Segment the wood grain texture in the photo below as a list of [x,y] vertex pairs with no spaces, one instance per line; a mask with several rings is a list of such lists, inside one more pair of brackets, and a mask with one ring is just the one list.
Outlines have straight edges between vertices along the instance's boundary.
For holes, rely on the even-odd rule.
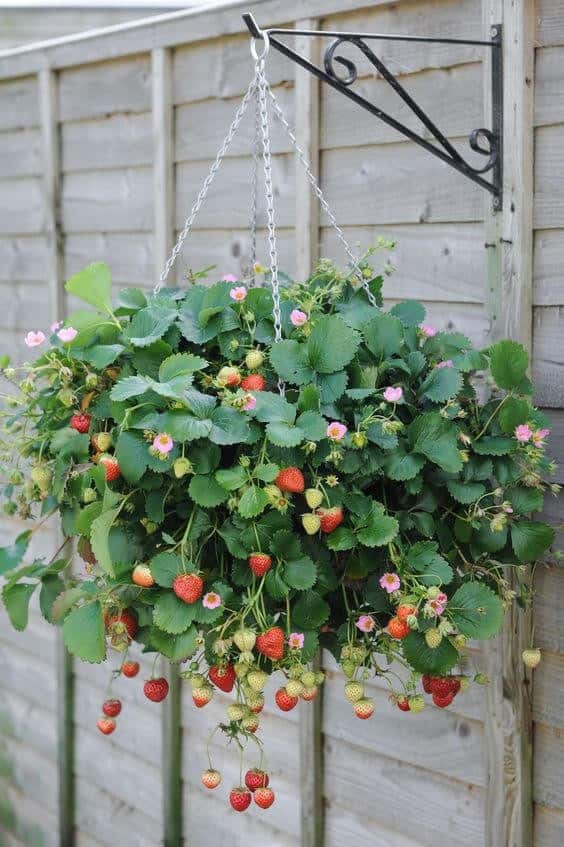
[[535,306],[543,306],[564,305],[564,230],[553,229],[555,230],[542,230],[535,232],[534,243],[534,279],[533,302]]
[[21,130],[39,125],[39,113],[37,83],[36,77],[31,76],[10,81],[3,81],[0,86],[0,131],[11,130]]
[[141,287],[154,284],[154,274],[153,257],[154,251],[153,240],[150,233],[114,233],[100,232],[93,233],[67,234],[64,245],[65,255],[64,275],[65,279],[77,272],[87,264],[93,261],[103,261],[109,265],[112,275],[113,283],[121,285],[129,284]]
[[537,43],[544,46],[553,45],[564,45],[564,10],[559,0],[537,0],[536,19],[536,35]]
[[0,237],[0,280],[17,284],[26,281],[38,281],[43,279],[46,259],[47,244],[44,235],[38,235],[27,237]]
[[536,49],[536,65],[535,69],[536,81],[534,111],[534,120],[535,126],[564,123],[564,93],[562,89],[562,67],[564,60],[564,46],[540,48]]
[[561,623],[561,610],[564,599],[564,568],[556,566],[541,565],[537,570],[535,578],[534,620],[535,628],[535,644],[543,650],[553,653],[564,654],[564,633]]
[[44,216],[43,201],[40,178],[14,179],[0,181],[0,193],[2,197],[2,203],[0,207],[0,235],[19,235],[38,234],[43,232],[45,220]]
[[532,369],[535,386],[535,399],[537,404],[554,409],[561,409],[564,405],[564,345],[562,341],[562,321],[564,314],[564,307],[560,306],[553,307],[538,307],[534,309],[534,336]]
[[151,231],[153,226],[152,197],[152,172],[150,168],[134,168],[123,170],[74,173],[64,175],[62,189],[62,218],[65,233],[122,231],[126,232]]
[[564,842],[564,811],[552,809],[537,803],[534,810],[534,844],[540,847],[560,847]]
[[119,112],[97,119],[66,122],[61,126],[62,142],[62,167],[65,172],[128,167],[151,164],[152,160],[151,114],[145,112],[126,114]]
[[89,118],[98,117],[117,112],[147,112],[150,108],[151,88],[150,65],[148,56],[135,56],[108,62],[101,62],[68,69],[60,73],[59,82],[59,111],[61,121],[73,121]]
[[534,787],[534,798],[537,803],[563,810],[564,806],[564,781],[562,777],[562,763],[564,755],[564,733],[557,728],[538,723],[535,726],[534,738],[535,752]]
[[40,156],[40,134],[36,127],[17,131],[0,132],[0,178],[13,178],[23,176],[34,176],[41,173]]
[[170,52],[163,48],[158,48],[151,55],[152,103],[152,143],[153,179],[154,251],[154,273],[157,280],[164,267],[172,247],[174,228],[173,220],[174,212],[173,116],[172,97],[172,72]]
[[534,205],[534,229],[562,228],[564,224],[564,172],[561,166],[561,154],[564,144],[564,125],[558,125],[538,127],[535,131],[535,182]]
[[562,706],[560,692],[564,691],[564,655],[544,651],[541,662],[534,674],[534,685],[533,716],[535,721],[564,731],[564,715],[562,711]]

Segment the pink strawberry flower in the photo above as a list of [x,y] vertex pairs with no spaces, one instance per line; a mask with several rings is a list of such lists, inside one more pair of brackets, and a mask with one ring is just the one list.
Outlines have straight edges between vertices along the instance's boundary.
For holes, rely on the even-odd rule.
[[326,434],[329,439],[333,441],[338,441],[342,440],[348,431],[346,426],[338,422],[331,422],[327,427]]
[[443,591],[434,598],[428,601],[426,605],[428,610],[438,616],[442,615],[445,609],[448,597]]
[[383,394],[384,399],[388,402],[393,403],[401,401],[403,395],[403,391],[401,387],[388,386],[384,391]]
[[512,506],[509,504],[504,504],[503,507],[503,511],[507,514],[513,514],[514,511]]
[[231,289],[229,293],[232,300],[238,302],[242,302],[246,299],[247,293],[247,289],[243,286],[238,286]]
[[298,309],[294,309],[290,314],[290,320],[294,327],[300,327],[306,324],[308,320],[308,317],[306,313]]
[[303,633],[293,632],[288,636],[288,643],[290,648],[295,649],[302,649],[304,645],[305,637]]
[[550,434],[551,430],[549,429],[540,429],[534,432],[532,436],[532,440],[535,446],[539,447],[544,445],[544,441],[546,437]]
[[514,434],[518,442],[525,443],[530,441],[533,435],[533,431],[528,424],[521,424],[515,428]]
[[24,341],[27,347],[31,348],[37,346],[41,344],[45,341],[45,334],[40,330],[38,331],[30,331],[25,335]]
[[229,273],[224,275],[223,274],[222,280],[226,282],[231,282],[229,283],[237,282],[238,280],[237,276]]
[[429,325],[421,324],[419,327],[421,335],[425,338],[430,338],[436,335],[438,331],[437,329]]
[[155,451],[163,455],[166,455],[173,449],[174,443],[171,437],[166,433],[160,433],[154,438],[153,443],[153,447]]
[[356,627],[361,631],[367,633],[371,632],[375,627],[375,622],[374,618],[370,615],[361,615],[356,622]]
[[75,339],[78,334],[78,332],[75,328],[71,327],[64,327],[57,331],[57,336],[62,342],[66,343],[70,343]]
[[397,573],[387,572],[380,577],[379,582],[380,586],[389,594],[399,589],[401,584],[400,576]]
[[204,595],[202,600],[202,604],[205,608],[213,610],[221,606],[222,602],[220,595],[214,592],[209,592]]
[[55,321],[57,322],[53,322],[50,326],[50,332],[53,333],[57,332],[57,331],[62,325],[62,321]]
[[257,404],[257,401],[255,395],[248,393],[244,398],[242,407],[244,411],[251,411],[255,409]]
[[448,360],[444,360],[439,362],[435,367],[437,368],[435,369],[452,368],[454,365],[453,360],[449,359]]

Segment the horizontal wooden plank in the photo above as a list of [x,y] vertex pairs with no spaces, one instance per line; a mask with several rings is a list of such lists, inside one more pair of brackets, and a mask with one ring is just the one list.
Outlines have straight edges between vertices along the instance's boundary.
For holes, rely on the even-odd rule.
[[24,847],[60,847],[58,827],[58,819],[56,814],[44,808],[31,793],[19,791],[5,782],[0,781],[0,833],[6,830],[13,836],[13,840],[8,841],[6,847],[17,845]]
[[564,261],[564,230],[555,229],[536,231],[534,239],[534,278],[533,301],[534,305],[539,306],[564,305],[564,287],[562,283],[562,269]]
[[0,283],[0,296],[3,307],[0,311],[0,328],[16,330],[20,332],[21,339],[20,343],[22,352],[24,351],[23,340],[25,333],[21,332],[32,327],[46,329],[46,319],[48,315],[49,292],[46,283],[40,282],[35,283],[23,282],[18,283],[16,279],[12,284]]
[[[387,297],[455,302],[483,303],[484,297],[484,285],[486,252],[482,224],[451,225],[447,224],[390,226],[344,228],[344,234],[356,255],[361,255],[370,247],[376,244],[379,236],[397,240],[396,249],[390,253],[377,254],[371,259],[377,270],[382,267],[388,254],[396,270],[391,276],[385,278],[383,291]],[[346,262],[344,249],[333,228],[324,227],[321,231],[320,255],[332,258],[342,267]]]
[[96,120],[86,120],[63,123],[61,128],[62,146],[61,165],[63,172],[83,171],[121,167],[133,167],[141,165],[151,164],[153,155],[151,118],[150,113],[141,112],[133,114],[118,113]]
[[426,152],[412,143],[396,143],[377,146],[324,151],[321,158],[322,187],[340,225],[363,225],[434,222],[470,222],[480,220],[482,215],[483,199],[481,190],[445,164],[436,160]]
[[559,809],[564,809],[564,781],[562,777],[562,763],[564,759],[564,733],[559,729],[536,723],[534,727],[534,779],[533,788],[534,800],[538,803]]
[[[194,230],[204,228],[227,229],[248,227],[250,213],[252,160],[249,156],[233,159],[227,159],[223,162],[194,224]],[[292,227],[294,220],[294,157],[289,155],[275,155],[272,160],[275,212],[277,224],[282,227]],[[175,227],[181,229],[207,175],[212,163],[208,161],[181,163],[176,168],[176,204]],[[262,191],[258,196],[258,226],[266,226],[266,201]]]
[[537,569],[535,577],[534,618],[535,643],[544,650],[554,653],[564,653],[564,630],[561,620],[562,616],[561,612],[564,602],[564,568],[553,566],[540,565]]
[[533,311],[533,379],[535,386],[535,400],[537,404],[555,409],[564,407],[564,346],[562,342],[562,322],[564,315],[564,305],[553,307],[535,307]]
[[56,693],[54,668],[35,658],[32,654],[20,649],[14,645],[10,645],[9,650],[4,647],[0,648],[0,669],[5,685],[33,704],[41,706],[54,712],[56,708]]
[[[430,847],[446,839],[460,847],[476,847],[483,833],[484,791],[474,786],[466,784],[374,754],[355,745],[326,737],[324,748],[325,779],[324,786],[327,809],[335,803],[345,808],[360,821],[365,816],[382,827]],[[374,790],[377,785],[378,802],[374,804]]]
[[564,842],[564,811],[560,810],[552,809],[537,803],[534,807],[534,841],[535,847],[560,847]]
[[[483,123],[482,69],[481,62],[453,68],[445,68],[420,72],[403,78],[400,83],[447,137],[462,137]],[[404,140],[398,132],[329,86],[321,86],[321,107],[320,144],[323,149],[398,142]],[[354,86],[355,93],[374,103],[386,113],[430,141],[434,141],[433,136],[414,114],[409,107],[382,78],[360,79]],[[464,154],[470,160],[477,158],[468,147]]]
[[62,191],[62,212],[64,231],[71,233],[79,232],[138,231],[151,231],[153,224],[152,195],[152,173],[150,168],[133,168],[125,170],[101,171],[66,174],[63,178]]
[[544,652],[540,664],[534,674],[533,699],[533,716],[535,721],[564,730],[564,716],[562,708],[562,703],[564,695],[564,655]]
[[150,61],[147,55],[139,55],[108,62],[103,62],[70,69],[61,72],[59,77],[58,96],[59,119],[63,122],[108,115],[117,112],[145,112],[150,110]]
[[374,803],[359,816],[337,801],[330,803],[325,810],[324,817],[325,838],[323,847],[340,847],[344,844],[353,844],[357,847],[423,847],[423,843],[419,839],[415,840],[378,824],[371,818],[370,811]]
[[64,249],[64,272],[66,278],[77,272],[93,261],[102,261],[107,263],[110,268],[114,285],[135,285],[143,287],[154,283],[153,254],[153,241],[151,235],[140,233],[104,233],[92,233],[70,234],[65,238]]
[[[471,340],[474,346],[480,348],[488,345],[489,322],[483,306],[476,304],[463,303],[455,304],[424,301],[426,312],[426,322],[438,329],[453,332],[461,332]],[[389,309],[399,301],[395,298],[385,298],[384,303],[385,307]]]
[[[448,710],[442,711],[432,707],[417,715],[399,715],[396,707],[389,703],[385,692],[374,688],[374,698],[377,716],[374,721],[360,722],[355,718],[350,705],[345,699],[341,687],[326,686],[324,700],[324,732],[327,737],[364,747],[371,755],[382,756],[424,768],[467,783],[483,786],[485,781],[483,754],[483,729],[481,723],[457,716]],[[400,721],[401,716],[408,719]]]
[[564,45],[564,9],[561,4],[560,0],[537,0],[536,13],[537,26],[536,41],[541,45]]
[[0,131],[35,127],[39,125],[39,112],[37,79],[33,76],[23,78],[0,83]]
[[34,128],[9,132],[0,132],[0,178],[12,178],[37,175],[41,173],[41,142],[39,130]]
[[[564,492],[562,491],[556,496],[546,494],[542,518],[552,525],[556,529],[556,533],[554,545],[556,549],[564,549]],[[556,444],[552,443],[549,451],[551,455],[556,450]],[[562,447],[560,442],[560,451],[561,455]]]
[[[175,137],[174,158],[176,162],[195,161],[205,159],[213,161],[221,141],[226,135],[240,102],[240,97],[233,99],[209,99],[179,106],[175,110]],[[255,131],[255,105],[253,101],[248,107],[248,111],[227,151],[227,157],[238,156],[249,156],[253,150]],[[284,153],[292,150],[290,140],[278,122],[274,121],[272,125],[272,142],[271,149],[273,153]],[[278,102],[292,126],[293,122],[294,91],[287,87],[277,87],[275,92]],[[261,158],[259,163],[260,173],[263,167]]]
[[535,185],[533,221],[535,229],[564,228],[564,170],[562,166],[564,145],[564,124],[540,127],[535,130]]
[[44,757],[56,762],[57,750],[56,723],[56,714],[12,690],[4,689],[0,706],[0,738],[3,736],[11,738],[35,750]]
[[23,281],[39,281],[45,278],[47,250],[46,239],[42,236],[30,236],[28,237],[0,237],[0,280],[11,282],[14,286]]
[[0,235],[23,235],[41,233],[45,221],[41,183],[38,178],[21,178],[23,179],[6,180],[0,181],[0,193],[2,200],[0,207]]
[[[153,847],[160,842],[162,831],[161,822],[146,814],[139,804],[125,802],[111,792],[95,786],[87,779],[78,776],[75,783],[76,801],[75,819],[78,830],[96,839],[97,843],[105,845],[120,843],[125,846],[133,840],[135,847]],[[108,768],[119,769],[119,760],[107,762]],[[77,845],[81,844],[81,838],[77,838]],[[82,844],[87,844],[82,838]]]
[[[253,64],[249,51],[248,34],[236,37],[211,40],[179,47],[173,51],[173,100],[175,104],[188,103],[215,98],[231,98],[242,94],[247,88],[253,75]],[[273,50],[269,54],[267,72],[270,84],[277,86],[281,84],[293,85],[293,67],[284,56]],[[207,72],[203,73],[202,68],[206,68]]]
[[57,765],[52,759],[43,756],[36,750],[12,738],[2,736],[0,740],[0,774],[2,778],[21,792],[34,798],[45,811],[55,813],[57,809]]
[[562,83],[563,78],[564,46],[540,48],[536,50],[534,112],[534,122],[536,126],[564,123],[564,95]]

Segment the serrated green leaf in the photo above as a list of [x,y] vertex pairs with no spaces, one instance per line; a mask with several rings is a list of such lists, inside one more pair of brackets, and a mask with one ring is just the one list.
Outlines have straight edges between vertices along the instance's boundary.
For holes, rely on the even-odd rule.
[[255,517],[264,511],[269,502],[267,494],[260,488],[253,486],[245,491],[238,505],[238,510],[240,515],[245,518],[251,518]]
[[303,386],[300,390],[297,406],[300,412],[311,411],[319,411],[320,403],[320,396],[319,389],[314,384]]
[[360,343],[360,335],[336,315],[323,315],[316,322],[307,342],[308,360],[311,366],[317,373],[330,374],[342,370],[354,357]]
[[368,427],[366,433],[368,440],[375,444],[383,450],[391,450],[396,448],[398,444],[398,436],[394,433],[385,432],[381,421],[377,421]]
[[448,480],[446,484],[449,492],[456,501],[462,504],[469,504],[477,501],[485,492],[485,486],[478,482],[464,482],[456,480]]
[[307,590],[301,594],[292,609],[292,624],[298,627],[310,630],[318,629],[328,619],[330,612],[330,608],[323,598],[316,592],[312,590]]
[[424,321],[426,313],[425,309],[420,302],[413,300],[407,300],[397,304],[390,309],[390,313],[401,321],[404,326],[411,327],[415,327],[419,325]]
[[327,423],[326,419],[320,414],[314,411],[306,411],[301,414],[296,421],[296,425],[303,433],[306,440],[316,442],[321,440],[326,437]]
[[130,376],[121,379],[114,385],[110,393],[111,399],[115,401],[123,401],[132,397],[137,397],[141,396],[149,390],[150,384],[147,378],[143,376]]
[[463,464],[459,452],[457,442],[458,429],[448,421],[443,419],[438,412],[427,412],[414,419],[408,428],[408,432],[413,452],[423,454],[426,458],[448,472],[455,473],[462,470]]
[[142,437],[136,433],[128,431],[121,431],[116,443],[115,454],[119,464],[122,475],[128,482],[135,483],[142,477],[147,467],[149,457],[148,444]]
[[270,552],[274,555],[282,559],[298,559],[301,555],[301,550],[300,541],[292,531],[283,529],[274,533],[270,545]]
[[191,375],[197,371],[205,369],[208,365],[207,361],[201,357],[188,353],[177,353],[166,358],[161,364],[159,368],[159,380],[162,382],[169,382],[175,378],[181,376]]
[[377,359],[381,359],[395,355],[400,352],[403,341],[403,327],[401,321],[392,315],[383,313],[374,316],[364,328],[363,333],[366,345]]
[[278,465],[271,463],[267,464],[257,465],[253,471],[253,475],[255,478],[267,483],[273,482],[276,478],[280,469]]
[[514,522],[511,526],[511,540],[514,551],[519,561],[523,563],[535,561],[540,558],[553,542],[555,533],[553,527],[541,522],[529,521],[521,519]]
[[317,571],[314,562],[308,557],[305,556],[298,559],[289,561],[285,564],[283,572],[285,582],[292,588],[300,591],[312,588],[316,581],[317,577]]
[[174,441],[181,443],[197,440],[201,438],[206,438],[211,433],[213,424],[211,420],[207,419],[203,420],[184,410],[178,409],[174,409],[168,411],[161,416],[159,428],[161,432],[166,432],[172,437]]
[[90,541],[93,551],[98,563],[106,573],[113,577],[114,574],[113,565],[109,547],[109,536],[110,530],[120,511],[118,507],[104,512],[92,522],[90,533]]
[[288,595],[290,588],[285,581],[282,575],[281,569],[277,568],[268,572],[265,579],[265,589],[270,597],[275,600],[281,600]]
[[304,441],[304,432],[298,427],[283,421],[272,421],[266,425],[267,436],[269,441],[279,447],[294,447],[300,444]]
[[513,513],[517,516],[531,513],[541,511],[543,506],[544,498],[543,492],[539,490],[522,486],[516,486],[506,491],[506,499],[510,504],[513,509]]
[[257,420],[263,423],[268,423],[272,421],[283,421],[290,424],[294,423],[296,416],[296,411],[295,407],[277,393],[261,391],[256,393],[256,405],[252,413],[253,417]]
[[88,266],[70,278],[65,284],[66,291],[93,306],[101,312],[111,312],[111,276],[109,268],[105,263],[97,262]]
[[356,534],[359,542],[365,546],[370,547],[378,547],[386,545],[395,538],[399,530],[399,524],[396,519],[385,514],[374,508],[368,517],[365,525],[358,529]]
[[498,387],[508,390],[519,389],[525,377],[529,362],[529,357],[527,352],[521,344],[510,340],[503,340],[492,346],[489,351],[490,357],[490,367],[492,375]]
[[74,609],[66,616],[62,628],[63,636],[66,647],[72,654],[83,661],[91,663],[99,663],[104,661],[106,655],[105,642],[105,631],[101,604],[97,602],[92,602]]
[[12,626],[18,631],[22,631],[26,628],[28,620],[28,613],[29,603],[37,584],[38,583],[14,583],[16,584],[3,586],[2,594],[2,598]]
[[458,652],[445,637],[436,649],[429,648],[422,633],[411,631],[402,642],[403,656],[416,672],[432,675],[446,675],[458,661]]
[[501,456],[512,452],[515,446],[515,442],[511,439],[498,436],[485,436],[472,443],[472,448],[473,452],[479,455]]
[[187,659],[193,655],[197,647],[198,630],[195,626],[191,626],[185,631],[178,635],[171,635],[157,628],[152,628],[150,636],[150,642],[152,647],[166,657],[172,662],[179,663]]
[[386,459],[385,468],[387,476],[394,481],[405,481],[410,480],[416,477],[425,464],[425,460],[423,456],[411,453],[407,453],[401,448]]
[[161,552],[154,557],[150,562],[150,569],[155,582],[162,587],[171,588],[175,577],[182,571],[180,557],[173,553],[169,552]]
[[445,585],[451,582],[453,577],[453,570],[446,560],[438,553],[438,544],[431,541],[423,541],[413,544],[409,549],[406,556],[406,560],[409,566],[419,575],[419,581],[428,586],[437,585]]
[[213,475],[196,475],[192,477],[188,490],[190,497],[199,505],[205,508],[210,508],[218,505],[228,499],[228,491],[218,483]]
[[356,537],[353,531],[349,528],[340,526],[327,536],[327,547],[334,551],[340,551],[352,549],[357,543]]
[[30,530],[26,530],[17,537],[15,542],[11,546],[0,548],[0,576],[17,567],[23,559],[28,547],[32,534]]
[[317,385],[319,389],[321,402],[323,406],[333,403],[340,399],[347,387],[348,383],[348,375],[346,371],[329,374],[321,374],[317,376]]
[[213,410],[210,416],[212,426],[209,434],[209,438],[214,444],[226,446],[247,441],[249,434],[249,424],[247,418],[235,409],[227,406],[219,406]]
[[96,368],[101,370],[112,364],[125,349],[123,345],[119,344],[103,345],[99,344],[83,352],[81,358]]
[[314,371],[309,362],[307,349],[306,345],[293,340],[284,340],[273,344],[269,356],[271,364],[280,378],[285,381],[298,385],[303,385],[312,381],[314,375]]
[[434,368],[428,375],[420,387],[420,395],[428,398],[435,403],[442,403],[458,393],[462,387],[463,382],[462,377],[458,370],[453,367],[445,367],[441,368]]
[[55,623],[52,612],[55,600],[60,596],[64,589],[64,583],[62,579],[54,573],[46,576],[42,579],[39,597],[39,604],[42,615],[49,623]]
[[499,631],[503,620],[503,608],[497,595],[487,586],[477,582],[468,582],[459,587],[447,604],[447,614],[462,634],[470,638],[485,639],[492,637]]
[[228,491],[233,491],[238,489],[244,485],[247,482],[248,478],[247,470],[240,465],[237,465],[231,468],[221,469],[215,472],[215,479],[219,485]]
[[166,304],[153,303],[137,312],[124,330],[124,335],[134,347],[148,347],[160,339],[165,334],[177,317],[176,309]]
[[154,606],[153,611],[153,621],[158,628],[169,634],[177,635],[186,631],[194,621],[198,603],[188,604],[180,600],[172,591],[168,591],[159,597]]
[[527,422],[532,412],[532,407],[527,399],[507,396],[499,412],[499,421],[502,431],[507,435],[513,435],[516,427]]

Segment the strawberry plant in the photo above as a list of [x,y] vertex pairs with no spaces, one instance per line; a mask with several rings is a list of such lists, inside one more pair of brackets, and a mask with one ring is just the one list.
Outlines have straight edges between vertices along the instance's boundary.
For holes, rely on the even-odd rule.
[[[364,686],[372,675],[388,676],[393,705],[416,715],[425,705],[421,690],[442,709],[470,684],[464,652],[467,639],[487,639],[499,632],[507,606],[530,600],[524,573],[552,546],[553,529],[531,515],[541,510],[552,466],[545,454],[548,421],[532,404],[527,352],[517,343],[505,340],[479,352],[458,332],[440,332],[426,324],[424,307],[413,300],[382,310],[380,284],[365,261],[360,267],[377,306],[372,305],[355,271],[343,273],[324,260],[305,283],[287,281],[282,293],[282,341],[275,342],[270,291],[225,279],[206,286],[194,276],[186,290],[166,288],[151,297],[136,289],[122,290],[113,305],[108,267],[95,263],[67,281],[67,290],[92,308],[74,312],[63,325],[27,334],[26,342],[41,354],[32,364],[2,371],[12,388],[4,413],[5,511],[30,521],[30,527],[0,553],[4,606],[15,629],[25,629],[30,598],[36,589],[45,619],[61,628],[68,650],[86,662],[118,661],[114,675],[136,676],[139,666],[126,657],[131,642],[180,666],[197,707],[204,707],[217,691],[232,692],[233,702],[220,729],[227,739],[254,746],[268,675],[279,674],[276,702],[284,712],[315,698],[324,675],[311,666],[320,645],[335,654],[347,679],[345,694],[359,719],[368,719],[375,708]],[[52,560],[22,564],[32,535],[52,514],[60,517],[65,542]],[[149,700],[159,702],[168,695],[167,679],[154,675],[141,683]],[[275,800],[259,761],[254,801],[265,809]],[[233,808],[246,810],[253,795],[243,781],[230,793]],[[84,563],[83,574],[70,574],[67,568],[73,538]],[[105,733],[114,732],[116,709],[105,704],[99,727]],[[203,785],[213,789],[222,779],[210,763]],[[389,669],[396,660],[406,670],[402,680]],[[489,399],[481,400],[484,380],[490,383]],[[535,650],[525,658],[530,667],[538,660]]]

